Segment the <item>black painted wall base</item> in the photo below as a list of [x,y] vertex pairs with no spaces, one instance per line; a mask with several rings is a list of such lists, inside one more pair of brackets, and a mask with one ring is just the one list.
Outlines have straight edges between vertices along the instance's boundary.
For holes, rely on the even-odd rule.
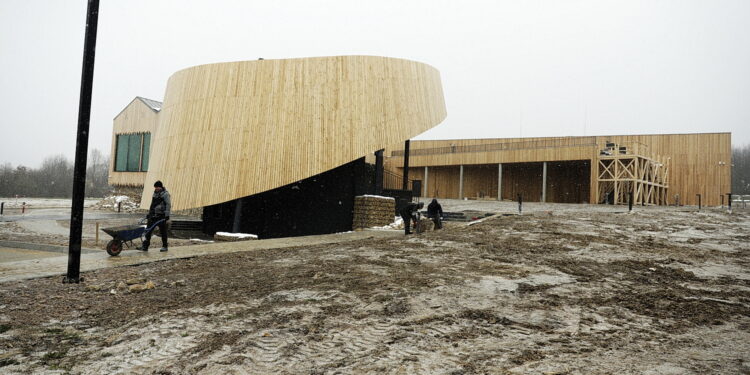
[[[237,208],[238,200],[205,207],[203,213],[203,231],[209,235],[221,231],[247,233],[256,234],[261,239],[310,235],[343,232],[352,230],[354,196],[370,193],[374,189],[372,168],[362,158],[310,178],[265,192],[242,198],[239,210]],[[239,214],[239,219],[235,228],[235,214]]]

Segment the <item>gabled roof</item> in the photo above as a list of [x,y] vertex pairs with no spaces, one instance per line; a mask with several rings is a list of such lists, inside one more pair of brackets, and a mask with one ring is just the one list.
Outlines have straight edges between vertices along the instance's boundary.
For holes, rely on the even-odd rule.
[[148,107],[153,111],[157,113],[160,112],[162,106],[162,102],[157,101],[150,99],[145,98],[137,96],[114,117],[115,119],[121,115],[126,109],[136,101],[140,101]]
[[138,96],[135,98],[139,99],[156,112],[160,112],[163,103],[155,100],[149,99],[142,97]]

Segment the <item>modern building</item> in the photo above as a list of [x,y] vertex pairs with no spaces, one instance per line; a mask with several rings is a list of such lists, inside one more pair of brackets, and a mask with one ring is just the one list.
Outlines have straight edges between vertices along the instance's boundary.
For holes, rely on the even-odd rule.
[[171,192],[173,210],[202,209],[206,232],[221,230],[259,234],[260,238],[345,231],[351,229],[354,196],[370,192],[374,187],[364,157],[393,144],[403,142],[439,124],[446,116],[439,71],[429,65],[408,60],[371,56],[338,56],[299,59],[246,61],[196,66],[179,71],[169,78],[163,104],[137,98],[115,119],[113,138],[113,174],[109,181],[115,185],[144,184],[141,203],[144,208],[150,205],[152,181],[161,180]]
[[121,190],[142,191],[146,174],[149,166],[151,138],[157,127],[162,103],[157,101],[136,96],[114,119],[110,163],[109,184]]
[[[468,198],[516,200],[520,194],[524,201],[571,203],[628,203],[630,191],[636,204],[681,204],[698,205],[699,194],[702,205],[720,205],[731,191],[731,133],[703,133],[698,134],[621,135],[578,137],[515,138],[410,141],[408,163],[408,178],[421,181],[422,196],[444,198]],[[386,168],[399,174],[403,173],[404,149],[387,150]]]
[[422,184],[417,194],[426,197],[518,200],[569,203],[627,203],[631,199],[637,204],[697,204],[699,194],[704,205],[720,205],[731,184],[731,134],[723,133],[410,141],[408,153],[400,145],[440,123],[447,116],[438,70],[428,65],[408,60],[370,56],[339,56],[280,60],[259,60],[202,65],[178,71],[169,78],[163,103],[138,96],[114,119],[110,183],[121,189],[135,189],[142,193],[141,207],[149,207],[153,182],[160,179],[171,192],[173,209],[201,212],[204,232],[226,231],[254,233],[262,238],[335,232],[351,230],[354,196],[381,191],[383,177],[364,158],[385,150],[385,171],[387,176],[407,177]]

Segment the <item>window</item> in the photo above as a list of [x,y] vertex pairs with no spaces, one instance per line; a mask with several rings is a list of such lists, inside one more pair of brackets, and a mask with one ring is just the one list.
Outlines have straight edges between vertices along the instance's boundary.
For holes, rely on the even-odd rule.
[[148,170],[150,142],[150,133],[139,133],[137,134],[121,134],[116,136],[115,171],[120,172],[144,172]]

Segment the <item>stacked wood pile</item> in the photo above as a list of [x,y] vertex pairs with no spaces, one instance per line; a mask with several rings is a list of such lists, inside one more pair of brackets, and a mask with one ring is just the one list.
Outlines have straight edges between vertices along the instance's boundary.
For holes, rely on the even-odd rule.
[[387,226],[394,221],[395,203],[395,199],[390,197],[386,197],[370,195],[356,196],[354,206],[353,229],[361,229],[366,228]]

